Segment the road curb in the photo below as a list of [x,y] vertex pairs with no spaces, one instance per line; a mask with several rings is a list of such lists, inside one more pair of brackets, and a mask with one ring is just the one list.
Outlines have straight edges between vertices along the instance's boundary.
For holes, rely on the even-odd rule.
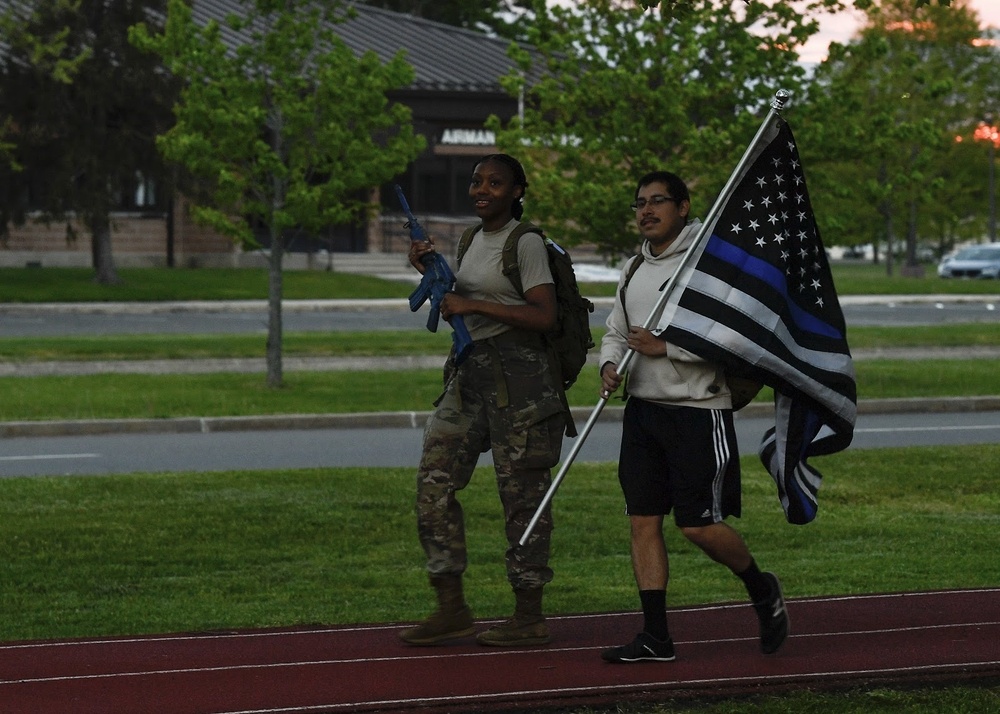
[[[68,436],[155,433],[210,433],[252,431],[330,429],[423,428],[430,411],[402,411],[398,412],[371,412],[344,414],[308,414],[169,418],[161,419],[112,419],[0,422],[0,438]],[[1000,396],[976,397],[911,398],[863,400],[858,404],[858,414],[919,413],[950,413],[1000,410]],[[755,402],[737,413],[737,419],[769,417],[773,412],[773,405]],[[623,406],[608,406],[603,409],[598,420],[605,422],[622,421]],[[578,425],[585,423],[596,407],[583,408],[577,407],[571,410]]]

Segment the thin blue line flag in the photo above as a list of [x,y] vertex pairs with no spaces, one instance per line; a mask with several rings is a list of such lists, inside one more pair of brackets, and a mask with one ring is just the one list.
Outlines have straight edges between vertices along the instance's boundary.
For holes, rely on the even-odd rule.
[[705,230],[675,282],[655,330],[670,342],[725,367],[727,373],[764,383],[774,389],[775,425],[765,433],[758,453],[775,482],[787,521],[802,525],[815,519],[821,474],[806,461],[811,457],[835,453],[851,444],[857,412],[854,368],[846,338],[845,324],[826,256],[814,218],[795,141],[786,122],[776,113],[761,133],[757,148],[749,155],[743,175],[735,181],[729,195],[720,198],[718,216]]

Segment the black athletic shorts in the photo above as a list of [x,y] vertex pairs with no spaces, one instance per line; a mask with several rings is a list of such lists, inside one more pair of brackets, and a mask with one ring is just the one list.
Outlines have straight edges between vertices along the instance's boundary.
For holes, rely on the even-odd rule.
[[619,479],[625,498],[627,515],[665,515],[673,511],[675,523],[682,527],[711,525],[731,516],[739,517],[741,508],[740,463],[732,411],[661,405],[633,397],[626,402],[619,467]]

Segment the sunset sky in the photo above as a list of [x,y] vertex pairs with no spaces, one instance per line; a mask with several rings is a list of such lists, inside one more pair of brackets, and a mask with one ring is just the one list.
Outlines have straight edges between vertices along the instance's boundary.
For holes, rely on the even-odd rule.
[[[845,42],[851,38],[859,27],[862,15],[853,10],[823,19],[821,23],[822,29],[820,33],[812,38],[801,50],[801,61],[808,63],[820,62],[825,56],[827,48],[832,41]],[[977,12],[982,26],[986,28],[1000,29],[1000,0],[969,0],[966,4]]]

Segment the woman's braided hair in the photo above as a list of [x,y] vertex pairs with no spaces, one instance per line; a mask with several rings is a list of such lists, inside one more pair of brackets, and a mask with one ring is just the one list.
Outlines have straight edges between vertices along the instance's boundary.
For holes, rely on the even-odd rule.
[[514,186],[521,186],[523,190],[521,197],[515,200],[511,207],[511,213],[514,218],[518,220],[523,216],[524,210],[522,200],[528,186],[524,169],[518,160],[511,156],[503,153],[488,154],[479,160],[480,164],[490,161],[496,161],[505,165],[513,172]]

